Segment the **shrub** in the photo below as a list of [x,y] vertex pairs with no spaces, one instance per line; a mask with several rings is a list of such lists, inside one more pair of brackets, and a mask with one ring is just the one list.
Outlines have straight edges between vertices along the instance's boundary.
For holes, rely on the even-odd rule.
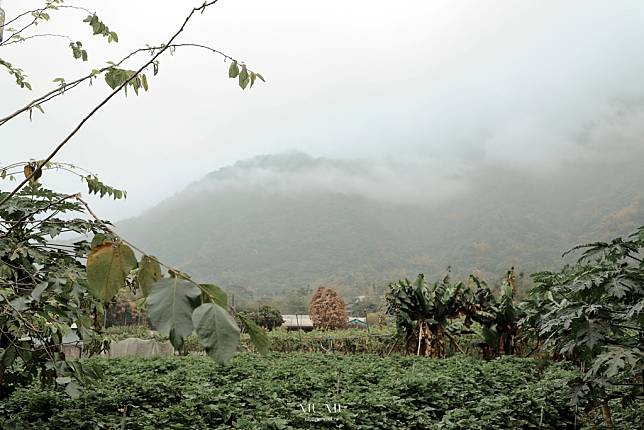
[[[101,384],[83,392],[76,402],[63,394],[36,386],[20,389],[0,404],[0,428],[47,429],[72,428],[84,429],[125,427],[130,430],[161,428],[190,429],[269,429],[273,428],[314,429],[322,428],[421,429],[567,429],[586,428],[583,417],[575,417],[575,407],[569,406],[570,390],[568,383],[579,374],[564,365],[556,364],[542,369],[536,360],[509,357],[488,361],[461,356],[438,360],[407,356],[378,357],[371,355],[295,354],[271,354],[267,356],[240,354],[227,365],[219,365],[205,357],[175,357],[159,359],[86,359],[101,368],[105,376]],[[627,429],[643,419],[642,410],[630,409],[624,413],[616,404],[616,427]],[[342,405],[340,412],[330,412],[324,407],[325,403]],[[307,404],[317,404],[316,411],[308,411]]]
[[252,320],[258,325],[268,330],[272,330],[282,325],[284,321],[281,314],[279,310],[265,304],[256,311],[252,312],[239,312],[239,313],[248,317]]
[[344,302],[334,289],[324,287],[319,287],[313,296],[309,305],[309,314],[315,328],[328,329],[346,328],[347,324],[347,315]]

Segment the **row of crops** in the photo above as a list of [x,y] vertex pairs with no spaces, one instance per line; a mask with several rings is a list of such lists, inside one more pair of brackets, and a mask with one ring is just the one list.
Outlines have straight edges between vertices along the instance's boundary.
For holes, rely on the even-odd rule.
[[[310,353],[270,354],[266,356],[243,353],[224,366],[203,357],[175,357],[149,360],[135,359],[89,359],[83,361],[103,370],[103,382],[86,390],[74,401],[64,393],[35,386],[19,389],[0,405],[0,428],[47,429],[75,428],[80,429],[154,429],[158,428],[221,429],[225,428],[258,429],[359,428],[364,429],[583,429],[601,421],[601,417],[586,414],[569,405],[570,393],[567,383],[578,375],[576,371],[563,363],[545,367],[540,361],[508,357],[487,361],[461,356],[438,360],[409,356],[380,357],[367,354],[344,355]],[[629,428],[644,417],[640,410],[614,405],[614,420],[618,428]]]
[[[400,349],[396,342],[394,325],[372,328],[368,331],[361,329],[315,330],[310,332],[296,331],[274,330],[267,333],[270,344],[270,350],[274,352],[329,352],[345,354],[356,353],[369,353],[381,355],[392,353]],[[152,339],[159,341],[167,341],[168,337],[151,330],[143,326],[115,326],[105,330],[106,336],[111,340],[117,341],[129,338]],[[184,344],[184,352],[188,354],[203,354],[203,349],[199,344],[195,336],[188,336]],[[256,348],[246,333],[241,338],[240,350],[248,352],[255,352]]]

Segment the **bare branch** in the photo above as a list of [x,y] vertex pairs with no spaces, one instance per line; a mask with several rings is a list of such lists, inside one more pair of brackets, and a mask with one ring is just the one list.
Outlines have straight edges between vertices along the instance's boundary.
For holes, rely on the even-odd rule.
[[44,34],[38,34],[18,39],[6,43],[5,42],[3,46],[7,46],[13,44],[24,42],[31,39],[42,37],[55,37],[64,38],[70,41],[70,42],[74,42],[73,41],[69,36],[58,34],[46,33],[42,33]]

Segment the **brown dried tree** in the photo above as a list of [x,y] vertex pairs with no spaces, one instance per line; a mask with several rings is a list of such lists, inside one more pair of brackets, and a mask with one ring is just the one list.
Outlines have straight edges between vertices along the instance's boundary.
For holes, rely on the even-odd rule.
[[315,328],[328,329],[347,328],[347,315],[344,302],[335,290],[325,287],[319,287],[313,296],[309,305],[309,314]]

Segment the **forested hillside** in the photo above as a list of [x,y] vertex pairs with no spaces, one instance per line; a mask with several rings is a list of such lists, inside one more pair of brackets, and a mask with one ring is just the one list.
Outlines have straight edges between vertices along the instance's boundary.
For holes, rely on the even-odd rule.
[[[321,283],[331,283],[361,293],[370,285],[382,285],[405,276],[412,277],[421,272],[438,276],[450,268],[457,277],[476,272],[489,279],[499,278],[511,266],[524,273],[561,266],[560,251],[585,240],[608,239],[633,230],[644,218],[644,175],[635,162],[620,160],[598,165],[579,163],[574,167],[541,174],[506,165],[479,169],[464,180],[463,190],[447,198],[397,198],[360,187],[360,178],[371,176],[370,166],[364,162],[315,158],[299,153],[256,157],[216,171],[139,217],[118,223],[118,230],[148,251],[205,281],[217,282],[226,288],[245,287],[261,296],[269,296],[293,289]],[[348,192],[335,192],[343,181]],[[427,196],[434,196],[436,191],[428,187]]]

